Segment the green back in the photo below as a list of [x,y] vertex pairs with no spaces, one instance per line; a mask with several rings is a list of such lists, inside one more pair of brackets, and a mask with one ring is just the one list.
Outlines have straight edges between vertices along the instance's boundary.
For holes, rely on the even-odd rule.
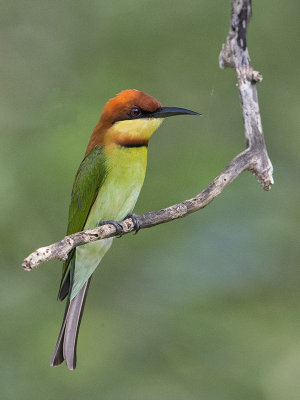
[[[67,235],[69,235],[83,230],[85,224],[89,214],[89,212],[97,196],[99,190],[106,176],[105,159],[103,148],[102,146],[96,146],[82,161],[78,169],[73,186],[71,196],[71,200],[69,208],[69,215],[68,220]],[[70,262],[74,252],[73,249],[63,267],[62,278],[60,290],[62,286],[67,273]]]

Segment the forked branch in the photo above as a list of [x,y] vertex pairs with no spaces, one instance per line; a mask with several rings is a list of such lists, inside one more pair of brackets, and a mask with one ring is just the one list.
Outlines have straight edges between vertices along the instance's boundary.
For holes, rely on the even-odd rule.
[[[266,149],[262,127],[257,94],[256,83],[262,80],[261,74],[252,68],[246,42],[247,27],[251,16],[251,0],[232,0],[232,12],[230,28],[226,43],[223,47],[219,57],[220,67],[225,68],[230,67],[236,70],[244,123],[247,148],[233,159],[226,167],[213,181],[210,185],[195,197],[161,210],[136,216],[141,229],[147,228],[186,216],[203,208],[221,193],[239,174],[245,170],[251,171],[265,190],[270,190],[273,180],[273,168]],[[37,249],[24,260],[22,265],[25,270],[29,271],[37,267],[41,263],[55,258],[65,261],[70,251],[78,246],[102,239],[117,236],[116,228],[111,223],[96,228],[76,233],[65,237],[60,241],[45,247]],[[134,223],[130,217],[120,223],[125,234],[135,231]]]

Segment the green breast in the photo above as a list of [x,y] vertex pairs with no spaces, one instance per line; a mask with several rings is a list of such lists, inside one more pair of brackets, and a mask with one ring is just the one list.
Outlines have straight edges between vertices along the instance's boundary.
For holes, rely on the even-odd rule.
[[99,191],[96,199],[90,211],[90,213],[85,225],[85,229],[94,228],[100,220],[121,220],[129,213],[133,210],[137,200],[144,181],[147,161],[147,147],[130,147],[130,148],[118,146],[114,150],[110,151],[104,150],[105,154],[107,174],[105,179]]

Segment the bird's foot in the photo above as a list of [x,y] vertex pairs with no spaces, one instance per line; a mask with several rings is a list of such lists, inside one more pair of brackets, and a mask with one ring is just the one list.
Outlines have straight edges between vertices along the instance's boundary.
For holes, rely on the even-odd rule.
[[111,220],[103,221],[102,220],[98,222],[98,226],[102,226],[108,224],[110,224],[114,226],[118,235],[117,237],[121,237],[124,233],[122,225],[115,221]]
[[133,222],[134,226],[135,234],[139,233],[138,232],[141,228],[138,218],[137,219],[137,214],[131,213],[129,213],[124,219],[124,220],[128,218],[131,218]]

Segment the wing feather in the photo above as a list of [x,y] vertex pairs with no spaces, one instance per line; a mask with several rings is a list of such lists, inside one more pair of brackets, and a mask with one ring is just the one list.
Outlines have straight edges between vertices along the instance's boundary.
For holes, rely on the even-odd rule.
[[[104,152],[102,146],[97,146],[91,150],[81,163],[77,172],[75,178],[71,195],[71,200],[69,208],[69,214],[67,231],[67,235],[69,235],[83,230],[91,208],[97,196],[99,189],[103,183],[106,175],[105,158]],[[74,252],[73,249],[63,267],[62,278],[58,297],[61,301],[65,298],[69,290],[69,264]]]

